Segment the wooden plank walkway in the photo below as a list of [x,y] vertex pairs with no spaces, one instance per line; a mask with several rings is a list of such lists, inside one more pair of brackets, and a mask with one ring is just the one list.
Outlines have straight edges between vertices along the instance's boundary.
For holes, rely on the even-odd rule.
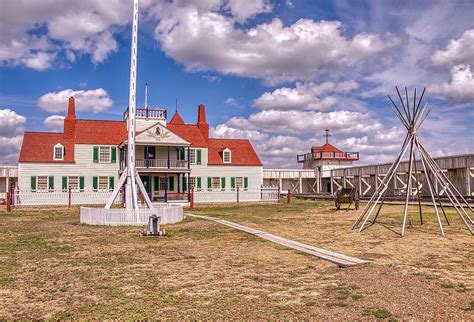
[[211,217],[191,214],[187,213],[185,215],[190,217],[213,221],[217,223],[231,227],[235,229],[249,233],[264,239],[305,253],[336,264],[341,267],[346,267],[363,264],[369,262],[360,259],[324,249],[305,244],[292,240],[274,235],[263,231],[238,224],[227,220]]

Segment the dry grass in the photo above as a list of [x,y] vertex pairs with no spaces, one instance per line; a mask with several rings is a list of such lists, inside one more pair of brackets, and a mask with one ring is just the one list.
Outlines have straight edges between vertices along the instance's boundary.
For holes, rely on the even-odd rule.
[[[373,264],[341,270],[334,265],[211,222],[187,219],[182,223],[165,227],[169,233],[166,238],[140,239],[137,227],[95,227],[78,225],[78,211],[16,211],[12,213],[0,213],[0,302],[0,319],[23,318],[74,318],[89,319],[108,318],[137,319],[141,318],[252,319],[301,319],[305,318],[328,319],[427,319],[474,319],[473,304],[472,238],[458,222],[452,224],[445,239],[438,236],[434,226],[427,224],[409,229],[405,238],[400,238],[378,224],[359,235],[349,229],[356,212],[333,212],[329,203],[299,202],[288,205],[249,205],[196,208],[194,213],[218,216],[304,242],[372,260]],[[390,216],[383,221],[390,222]]]

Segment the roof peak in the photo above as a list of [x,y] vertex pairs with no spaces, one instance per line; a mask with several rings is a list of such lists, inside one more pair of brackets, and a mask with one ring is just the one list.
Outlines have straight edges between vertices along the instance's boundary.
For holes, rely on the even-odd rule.
[[172,118],[169,123],[170,124],[176,124],[185,125],[185,123],[184,121],[177,110],[176,110]]

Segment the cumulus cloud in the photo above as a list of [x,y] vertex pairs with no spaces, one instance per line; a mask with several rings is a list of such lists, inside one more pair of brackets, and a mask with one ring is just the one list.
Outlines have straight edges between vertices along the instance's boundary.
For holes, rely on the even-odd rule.
[[338,97],[327,94],[342,93],[347,93],[358,88],[359,84],[354,81],[346,81],[338,84],[331,82],[325,82],[319,85],[311,82],[309,83],[301,83],[297,82],[294,88],[284,87],[276,89],[272,92],[266,92],[254,101],[254,105],[261,109],[290,110],[325,110],[335,105],[338,101]]
[[59,132],[63,131],[64,122],[64,118],[66,117],[59,115],[53,115],[46,118],[43,123],[49,129],[55,132]]
[[309,19],[301,19],[289,26],[285,26],[281,19],[276,18],[269,22],[260,24],[244,29],[238,26],[234,16],[224,15],[221,11],[223,4],[216,1],[208,1],[207,7],[201,3],[162,3],[152,10],[152,15],[160,21],[155,30],[155,37],[161,44],[162,48],[166,54],[184,65],[189,71],[200,71],[211,70],[223,73],[262,79],[272,84],[284,81],[304,80],[314,77],[316,73],[353,65],[372,55],[382,52],[398,44],[399,39],[393,35],[381,36],[369,33],[360,33],[351,38],[344,36],[342,23],[338,21],[316,21]]
[[260,13],[270,12],[272,10],[272,6],[268,0],[255,0],[251,1],[245,0],[229,0],[223,8],[229,10],[233,18],[238,22],[244,22],[249,19]]
[[47,93],[40,97],[37,104],[41,109],[51,113],[57,113],[67,111],[69,97],[74,96],[75,100],[76,111],[99,113],[104,111],[111,107],[113,103],[108,94],[102,87],[94,90],[76,90],[68,89],[57,92],[53,92]]
[[18,155],[22,140],[22,133],[24,130],[24,125],[26,121],[26,118],[9,109],[0,109],[0,164],[15,164],[18,160]]
[[[41,1],[28,0],[24,1],[2,1],[2,10],[0,22],[0,62],[10,65],[19,65],[38,70],[44,70],[51,67],[54,61],[61,52],[68,61],[75,61],[77,55],[89,54],[94,63],[102,62],[113,52],[117,50],[117,44],[114,35],[130,22],[132,6],[130,1],[116,0],[101,1],[97,0],[72,1],[62,0],[47,0]],[[142,1],[142,7],[150,6],[150,1]]]
[[458,39],[454,39],[450,40],[445,50],[437,50],[431,57],[431,62],[434,66],[449,67],[462,64],[466,64],[474,66],[474,29],[470,29],[465,31],[462,36]]
[[429,88],[432,93],[446,98],[450,102],[456,104],[462,104],[472,102],[474,102],[474,78],[469,65],[457,65],[452,68],[450,74],[450,82],[447,82],[430,86]]

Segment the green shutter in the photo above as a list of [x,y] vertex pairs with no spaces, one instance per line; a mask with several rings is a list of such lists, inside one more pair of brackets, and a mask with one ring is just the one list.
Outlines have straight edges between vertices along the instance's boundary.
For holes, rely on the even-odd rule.
[[180,160],[185,160],[185,151],[186,150],[182,149],[180,151]]
[[182,184],[183,186],[183,192],[187,191],[187,177],[185,176],[183,176]]
[[158,176],[154,176],[154,190],[155,192],[159,191],[159,178]]
[[248,177],[244,177],[244,188],[248,188]]
[[54,176],[49,176],[48,181],[48,190],[54,190]]
[[111,176],[109,178],[109,189],[112,190],[114,189],[114,178],[115,177]]
[[117,149],[116,147],[111,147],[111,163],[116,163]]
[[80,176],[79,179],[79,187],[80,191],[83,191],[84,189],[84,178],[85,180],[84,176]]
[[201,164],[202,160],[202,156],[201,149],[197,149],[196,151],[197,157],[197,162],[195,163],[200,164]]
[[210,189],[212,188],[212,179],[211,177],[207,177],[207,188]]
[[196,179],[197,189],[201,189],[201,177],[197,177]]
[[95,176],[93,178],[93,189],[96,190],[98,189],[98,178],[99,177]]
[[63,176],[62,179],[62,189],[63,191],[67,190],[68,186],[67,188],[67,176]]
[[221,177],[221,188],[224,189],[225,189],[225,177]]
[[174,191],[174,178],[175,177],[171,176],[169,178],[169,183],[168,190],[170,191]]
[[31,176],[31,191],[36,191],[36,176]]
[[231,177],[231,188],[234,189],[235,187],[235,177]]
[[93,149],[93,161],[94,163],[98,163],[99,149],[99,147],[98,146],[94,146]]

